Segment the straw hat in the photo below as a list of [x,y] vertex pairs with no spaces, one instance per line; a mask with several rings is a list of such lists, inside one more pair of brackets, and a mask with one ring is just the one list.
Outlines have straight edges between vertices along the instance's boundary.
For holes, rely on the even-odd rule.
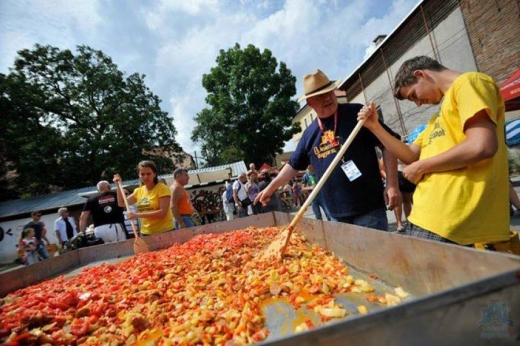
[[328,77],[319,69],[314,73],[305,75],[303,79],[304,95],[299,98],[298,103],[310,97],[326,93],[330,91],[335,89],[339,85],[341,81],[330,81]]

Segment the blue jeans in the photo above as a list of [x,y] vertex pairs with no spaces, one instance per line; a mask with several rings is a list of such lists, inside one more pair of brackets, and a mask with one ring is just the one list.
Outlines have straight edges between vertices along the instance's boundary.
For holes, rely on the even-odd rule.
[[333,221],[346,223],[369,228],[375,229],[383,231],[388,231],[388,221],[385,208],[380,208],[362,215],[351,217],[337,217],[339,218],[332,217]]
[[248,216],[247,207],[246,207],[239,210],[238,211],[238,216],[239,218],[246,217]]
[[[186,215],[182,216],[181,217],[183,222],[187,228],[194,227],[195,227],[195,224],[191,217],[192,216]],[[178,223],[176,219],[175,221],[175,229],[177,230],[180,228]]]
[[331,221],[331,218],[330,213],[323,197],[321,193],[318,193],[318,194],[312,202],[311,204],[312,210],[314,214],[316,219],[321,220],[322,220],[322,214],[320,209],[320,205],[323,210],[328,221]]
[[41,259],[48,259],[49,257],[49,255],[43,239],[41,240],[40,240],[36,249],[37,252]]

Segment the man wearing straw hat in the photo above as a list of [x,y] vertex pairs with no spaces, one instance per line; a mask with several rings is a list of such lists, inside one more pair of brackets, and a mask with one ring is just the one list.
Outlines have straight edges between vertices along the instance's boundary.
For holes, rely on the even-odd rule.
[[[323,186],[322,191],[333,220],[385,231],[389,230],[385,204],[392,210],[401,201],[397,181],[397,161],[390,153],[383,149],[383,156],[387,174],[387,185],[385,189],[381,177],[375,147],[382,147],[378,139],[368,130],[362,127],[340,162]],[[331,81],[322,71],[318,70],[314,73],[304,76],[303,85],[305,94],[298,101],[307,100],[307,105],[315,111],[317,117],[304,132],[293,155],[275,179],[256,197],[255,202],[266,203],[277,188],[285,184],[301,170],[305,170],[310,163],[315,168],[317,179],[321,178],[357,124],[357,114],[364,105],[358,104],[339,104],[334,91],[340,81]]]

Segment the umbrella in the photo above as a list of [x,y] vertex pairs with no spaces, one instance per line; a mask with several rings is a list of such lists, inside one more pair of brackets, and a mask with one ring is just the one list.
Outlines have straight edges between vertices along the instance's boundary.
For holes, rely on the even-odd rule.
[[520,109],[520,68],[515,73],[508,78],[500,87],[505,103],[506,107],[506,111],[512,111]]

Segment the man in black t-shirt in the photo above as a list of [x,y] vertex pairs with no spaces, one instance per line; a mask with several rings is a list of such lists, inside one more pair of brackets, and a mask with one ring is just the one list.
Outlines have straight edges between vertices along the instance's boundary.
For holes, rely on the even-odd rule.
[[[360,226],[387,231],[388,223],[385,203],[390,210],[401,203],[397,180],[397,163],[395,158],[368,129],[361,128],[338,164],[326,180],[321,191],[333,221],[343,222]],[[357,125],[357,116],[363,105],[351,103],[347,104],[339,104],[334,91],[340,82],[330,81],[322,71],[318,70],[304,77],[303,84],[305,95],[299,101],[307,100],[307,105],[314,110],[317,117],[307,128],[302,135],[290,159],[278,175],[257,197],[255,202],[265,204],[276,189],[285,184],[310,164],[315,168],[317,180],[320,180],[339,152],[341,148]],[[387,185],[383,187],[375,147],[382,148],[387,177]]]
[[80,231],[85,232],[87,225],[88,217],[92,214],[94,225],[94,232],[95,236],[102,239],[106,243],[124,240],[128,237],[124,224],[123,208],[119,207],[117,201],[117,193],[111,191],[109,181],[100,181],[97,185],[98,193],[89,198],[85,204],[79,221]]
[[24,225],[23,230],[27,228],[33,228],[35,231],[35,237],[37,241],[36,248],[38,255],[41,259],[45,259],[50,258],[46,247],[44,241],[50,245],[50,242],[46,236],[47,231],[45,228],[45,224],[40,220],[42,215],[41,211],[33,211],[31,214],[31,221],[30,221]]

